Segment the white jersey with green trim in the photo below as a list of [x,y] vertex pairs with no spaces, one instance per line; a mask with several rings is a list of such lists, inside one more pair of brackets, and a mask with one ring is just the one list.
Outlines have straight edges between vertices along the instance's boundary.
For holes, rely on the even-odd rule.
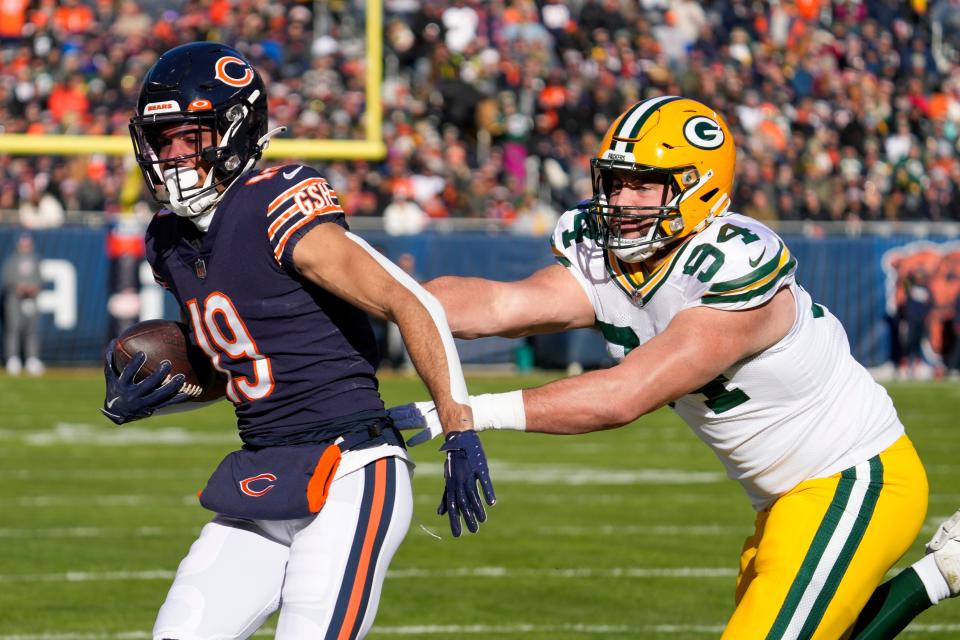
[[750,310],[767,302],[781,289],[789,288],[796,302],[796,320],[788,334],[775,345],[730,367],[713,381],[675,401],[673,408],[720,459],[730,477],[741,483],[758,511],[804,480],[831,475],[875,456],[896,441],[905,432],[887,393],[852,356],[843,326],[825,307],[814,303],[808,293],[795,282],[796,262],[783,240],[763,223],[733,212],[716,218],[706,229],[689,237],[651,273],[645,273],[639,265],[625,263],[597,245],[595,227],[585,209],[574,209],[563,214],[551,239],[555,256],[581,284],[595,309],[597,327],[606,339],[608,352],[618,361],[633,349],[662,332],[680,311],[701,306],[728,311]]

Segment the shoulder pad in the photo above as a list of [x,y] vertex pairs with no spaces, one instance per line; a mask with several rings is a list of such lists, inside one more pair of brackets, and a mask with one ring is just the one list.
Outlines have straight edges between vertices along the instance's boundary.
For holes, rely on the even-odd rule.
[[257,185],[270,190],[281,191],[309,177],[321,177],[318,171],[312,167],[300,164],[287,164],[249,172],[240,178],[244,187]]
[[176,229],[178,217],[169,210],[164,208],[158,211],[153,217],[148,224],[145,233],[145,237],[147,241],[158,237],[166,239]]
[[336,193],[326,180],[314,168],[304,165],[286,165],[265,170],[247,179],[245,185],[253,185],[267,190],[262,200],[267,220],[267,235],[276,260],[280,263],[289,239],[295,233],[309,223],[338,219],[342,220],[344,213]]
[[574,245],[580,244],[586,239],[593,241],[597,239],[596,225],[588,209],[579,205],[563,213],[558,221],[551,239],[551,244],[555,255],[561,255],[573,249]]
[[781,288],[795,280],[796,261],[782,239],[764,225],[747,217],[735,214],[721,217],[693,238],[684,260],[681,274],[686,277],[687,304],[700,304],[733,310],[751,308],[765,303]]

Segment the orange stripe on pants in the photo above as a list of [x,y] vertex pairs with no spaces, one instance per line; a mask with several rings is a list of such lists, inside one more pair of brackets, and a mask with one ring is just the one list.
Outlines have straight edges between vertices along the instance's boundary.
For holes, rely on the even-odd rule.
[[362,547],[355,577],[345,617],[337,640],[349,640],[360,607],[373,548],[377,534],[384,506],[385,496],[387,459],[381,458],[375,462],[374,492],[370,515]]

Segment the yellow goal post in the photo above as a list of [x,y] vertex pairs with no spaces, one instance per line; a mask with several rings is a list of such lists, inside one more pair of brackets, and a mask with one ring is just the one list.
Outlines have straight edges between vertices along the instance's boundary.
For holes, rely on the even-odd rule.
[[[383,17],[381,0],[366,0],[366,39],[365,91],[366,109],[364,119],[365,138],[361,140],[335,140],[273,139],[264,155],[268,158],[288,158],[334,160],[338,159],[377,160],[386,156],[386,147],[382,134],[382,98],[381,93],[383,58]],[[94,153],[118,156],[133,154],[130,136],[118,135],[0,134],[0,153],[12,155],[87,155]]]

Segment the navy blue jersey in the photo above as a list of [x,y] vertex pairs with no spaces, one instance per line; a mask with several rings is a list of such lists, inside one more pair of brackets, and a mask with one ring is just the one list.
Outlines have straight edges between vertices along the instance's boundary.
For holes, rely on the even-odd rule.
[[228,396],[234,403],[241,437],[247,442],[278,438],[335,423],[336,419],[363,412],[385,412],[374,373],[379,355],[367,314],[302,277],[291,260],[295,243],[318,223],[347,226],[335,192],[313,168],[296,164],[245,173],[238,178],[220,201],[208,232],[200,233],[192,222],[163,210],[155,216],[146,233],[147,257],[159,282],[174,294],[191,326],[191,337],[210,357],[216,367],[229,375]]

